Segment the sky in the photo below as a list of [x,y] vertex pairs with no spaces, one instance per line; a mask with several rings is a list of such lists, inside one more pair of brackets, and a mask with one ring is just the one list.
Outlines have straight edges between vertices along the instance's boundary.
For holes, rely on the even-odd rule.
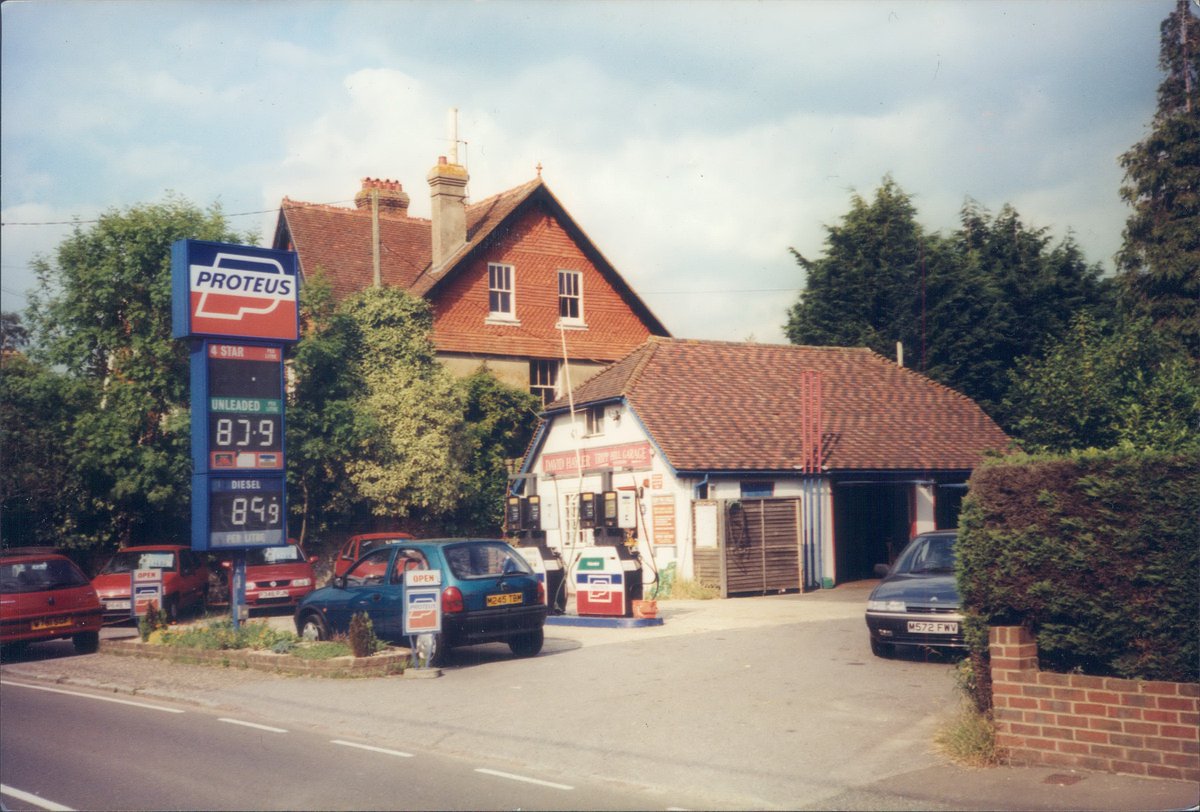
[[448,112],[457,107],[459,159],[470,171],[470,199],[480,200],[532,180],[537,171],[581,228],[675,337],[783,343],[786,318],[805,281],[790,248],[811,259],[824,255],[827,227],[840,223],[856,193],[869,200],[887,174],[910,196],[925,229],[949,234],[968,198],[994,212],[1011,203],[1029,227],[1046,228],[1055,242],[1072,234],[1088,261],[1111,271],[1129,209],[1120,198],[1120,154],[1145,136],[1154,113],[1160,26],[1175,0],[971,2],[765,0],[359,1],[278,0],[8,0],[0,9],[0,306],[20,312],[36,282],[31,262],[103,212],[180,196],[204,208],[218,202],[234,228],[269,246],[282,198],[350,206],[364,176],[399,180],[411,197],[410,215],[429,217],[428,170],[449,151]]

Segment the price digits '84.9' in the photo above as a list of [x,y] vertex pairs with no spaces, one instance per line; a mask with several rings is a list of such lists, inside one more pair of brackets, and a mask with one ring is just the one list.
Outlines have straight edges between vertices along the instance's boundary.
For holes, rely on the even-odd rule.
[[277,497],[249,496],[236,496],[231,499],[230,524],[236,527],[270,528],[278,526],[280,518],[280,505]]

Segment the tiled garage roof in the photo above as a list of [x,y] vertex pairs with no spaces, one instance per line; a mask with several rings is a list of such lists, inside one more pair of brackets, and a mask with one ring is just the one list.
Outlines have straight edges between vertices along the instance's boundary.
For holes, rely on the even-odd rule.
[[[823,466],[828,470],[966,470],[975,467],[987,450],[1004,450],[1009,438],[971,399],[866,349],[734,343],[654,338],[574,391],[576,406],[625,398],[673,468],[680,472],[791,471],[802,462],[800,380],[805,370],[819,371],[822,383]],[[548,406],[548,413],[566,408],[565,399]]]

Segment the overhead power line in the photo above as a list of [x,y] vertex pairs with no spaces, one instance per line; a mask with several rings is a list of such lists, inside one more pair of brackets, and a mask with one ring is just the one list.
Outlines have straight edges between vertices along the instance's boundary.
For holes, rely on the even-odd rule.
[[[0,226],[47,226],[80,225],[94,224],[100,222],[101,217],[91,219],[77,219],[62,221],[6,221],[0,222]],[[279,211],[280,206],[267,209],[230,213],[222,213],[222,216],[229,218],[259,215]],[[305,205],[335,205],[353,203],[353,199],[345,199],[330,202]]]

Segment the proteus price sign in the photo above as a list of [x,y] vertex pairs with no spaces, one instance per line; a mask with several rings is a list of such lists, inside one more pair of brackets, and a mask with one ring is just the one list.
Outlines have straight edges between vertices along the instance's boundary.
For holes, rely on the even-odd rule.
[[283,470],[283,373],[281,347],[214,343],[207,343],[207,463],[210,471]]
[[284,481],[283,477],[208,477],[208,544],[210,549],[282,545],[286,543],[284,518],[285,514]]

